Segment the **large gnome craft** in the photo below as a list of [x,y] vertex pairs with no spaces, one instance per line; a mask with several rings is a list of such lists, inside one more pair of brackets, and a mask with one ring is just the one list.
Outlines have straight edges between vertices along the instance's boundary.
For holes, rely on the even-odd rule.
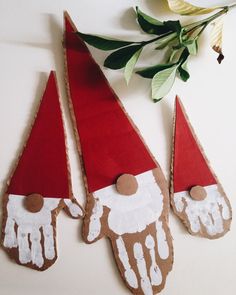
[[77,218],[83,215],[83,211],[72,196],[71,184],[68,161],[66,151],[65,136],[60,105],[54,73],[51,72],[41,103],[27,142],[19,159],[16,168],[9,181],[7,190],[3,197],[3,213],[2,236],[2,244],[7,253],[18,263],[39,270],[44,270],[51,266],[55,261],[57,257],[56,242],[56,216],[63,207],[72,218]]
[[84,240],[88,243],[92,243],[104,236],[108,237],[111,243],[116,263],[123,279],[128,288],[135,294],[140,294],[150,295],[161,291],[164,287],[167,275],[172,268],[173,258],[172,240],[168,226],[168,187],[160,167],[147,148],[134,125],[125,112],[119,100],[110,87],[101,70],[92,57],[83,41],[75,34],[76,30],[68,15],[65,13],[65,33],[64,37],[66,72],[66,77],[70,107],[83,168],[87,195],[86,213],[83,226],[83,232]]
[[192,128],[179,98],[177,96],[176,100],[174,132],[174,141],[172,161],[171,201],[175,213],[183,222],[191,234],[198,235],[212,239],[221,237],[229,230],[232,216],[231,207],[229,201],[222,188],[217,178],[210,167],[208,162]]

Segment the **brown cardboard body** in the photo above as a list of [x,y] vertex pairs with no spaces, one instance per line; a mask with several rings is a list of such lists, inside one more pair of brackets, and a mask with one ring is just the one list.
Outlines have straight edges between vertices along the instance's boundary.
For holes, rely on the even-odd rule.
[[[190,234],[195,235],[196,235],[210,239],[216,239],[221,237],[225,235],[230,229],[230,227],[232,219],[232,211],[230,203],[217,177],[212,169],[203,149],[196,135],[187,115],[183,105],[178,97],[175,99],[178,99],[182,109],[184,113],[185,119],[187,120],[189,127],[202,154],[211,172],[214,176],[217,182],[218,191],[223,197],[226,203],[230,210],[230,212],[231,218],[228,220],[224,220],[223,226],[224,230],[222,233],[214,235],[214,236],[208,234],[203,225],[202,223],[201,226],[201,230],[197,233],[193,232],[191,229],[190,223],[184,209],[182,213],[178,212],[175,206],[174,199],[174,181],[173,176],[174,154],[174,143],[175,137],[174,139],[175,130],[176,118],[174,114],[173,127],[173,142],[172,147],[173,145],[172,155],[171,172],[170,189],[170,193],[171,205],[174,212],[180,219],[186,227]],[[201,201],[201,196],[199,196],[199,200]]]
[[[21,152],[19,156],[16,161],[15,165],[9,178],[6,184],[5,192],[2,198],[2,206],[3,210],[2,219],[2,225],[1,244],[4,249],[11,259],[15,260],[17,263],[30,268],[41,271],[45,270],[55,263],[57,256],[56,232],[56,218],[59,213],[61,209],[64,209],[71,218],[75,218],[70,212],[65,203],[63,199],[60,200],[57,207],[51,213],[51,224],[53,228],[53,237],[54,243],[55,257],[50,260],[46,259],[43,252],[44,259],[44,263],[42,267],[38,267],[32,263],[22,264],[19,259],[19,252],[18,247],[10,249],[4,246],[5,230],[8,214],[7,207],[9,199],[9,194],[6,193],[11,179],[18,164],[20,158],[24,151],[24,149],[27,143],[27,139],[26,139]],[[69,200],[75,203],[80,207],[83,213],[82,208],[73,197],[71,179],[70,164],[69,166],[68,154],[67,157],[68,182],[69,190]],[[31,212],[38,206],[38,198],[36,198],[36,204],[31,201],[30,207],[28,211]],[[37,117],[37,111],[32,121],[28,132],[28,136],[30,136],[31,131],[34,125],[34,121]],[[40,243],[43,249],[44,244],[44,240],[42,232],[42,229],[40,229],[41,234],[42,238],[41,237]],[[14,229],[17,234],[17,224]],[[61,108],[61,104],[59,99],[60,110]],[[65,138],[65,144],[66,142],[66,136],[64,132]],[[39,102],[38,111],[40,107],[40,103]],[[66,153],[67,151],[67,145],[66,147]],[[55,77],[55,72],[53,74]],[[37,192],[34,193],[37,195]],[[56,76],[55,79],[56,82]],[[63,117],[62,120],[63,122]],[[64,126],[64,121],[63,124]],[[30,240],[29,243],[30,245]]]
[[[168,226],[169,204],[169,198],[168,185],[159,165],[152,155],[157,167],[157,168],[153,170],[153,174],[159,187],[160,187],[164,201],[164,208],[160,219],[163,223],[163,227],[165,232],[167,241],[170,250],[169,259],[163,260],[156,256],[157,262],[162,271],[163,280],[160,286],[153,286],[153,293],[160,292],[164,287],[167,275],[172,268],[173,262],[173,253],[172,238]],[[68,77],[66,55],[66,51],[64,51],[65,65],[65,79],[67,87],[67,91],[70,111],[77,143],[77,147],[80,157],[80,162],[82,169],[87,198],[86,203],[86,212],[83,224],[83,235],[85,242],[90,243],[87,238],[88,235],[90,218],[92,214],[92,210],[94,206],[94,202],[95,198],[92,193],[89,192],[87,182],[83,159],[83,156],[81,148],[79,134],[76,125],[76,120],[71,97]],[[126,286],[130,289],[132,293],[140,295],[144,294],[140,286],[136,289],[130,287],[125,279],[124,268],[120,261],[115,241],[119,236],[110,230],[107,222],[109,211],[106,207],[101,218],[101,223],[102,229],[100,235],[94,240],[92,242],[96,241],[103,237],[106,237],[110,240],[116,263]],[[126,245],[129,259],[131,266],[135,269],[135,273],[138,274],[137,266],[133,254],[133,246],[135,242],[140,242],[143,246],[144,240],[147,234],[156,235],[156,231],[153,224],[150,224],[142,233],[124,234],[122,237]],[[129,117],[119,99],[111,89],[118,102],[132,125],[136,130],[139,135],[140,139],[149,151],[135,125]],[[144,252],[145,258],[149,262],[147,268],[150,267],[150,260],[146,251],[145,254]],[[76,31],[75,27],[67,13],[65,13],[65,17],[70,21]],[[124,197],[130,197],[124,195]]]

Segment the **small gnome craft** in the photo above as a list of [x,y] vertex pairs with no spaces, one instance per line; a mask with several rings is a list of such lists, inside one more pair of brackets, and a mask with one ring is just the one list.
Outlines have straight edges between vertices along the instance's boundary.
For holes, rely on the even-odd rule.
[[210,167],[208,162],[193,130],[188,119],[180,99],[176,97],[174,128],[174,142],[172,159],[171,192],[171,202],[174,212],[182,221],[186,226],[188,230],[191,234],[205,237],[211,239],[219,238],[229,231],[232,217],[231,207],[229,201],[220,184],[217,178]]
[[169,201],[168,186],[160,167],[146,146],[134,125],[124,110],[122,104],[110,87],[103,73],[90,54],[88,49],[80,37],[75,34],[76,29],[66,12],[65,15],[65,29],[64,38],[66,74],[69,102],[82,165],[84,170],[84,176],[87,195],[86,213],[83,225],[83,235],[85,242],[92,243],[104,237],[109,238],[117,266],[126,285],[133,294],[150,295],[161,291],[164,287],[167,276],[172,267],[173,259],[173,252],[172,241],[168,225]]
[[73,218],[78,218],[83,215],[83,211],[72,195],[69,167],[66,151],[65,137],[62,116],[55,78],[54,73],[51,72],[47,84],[39,109],[26,144],[20,157],[14,172],[8,182],[8,186],[3,198],[2,244],[4,249],[9,255],[13,259],[19,264],[39,270],[44,270],[51,266],[55,261],[57,257],[56,242],[56,217],[61,209],[65,209],[68,214]]

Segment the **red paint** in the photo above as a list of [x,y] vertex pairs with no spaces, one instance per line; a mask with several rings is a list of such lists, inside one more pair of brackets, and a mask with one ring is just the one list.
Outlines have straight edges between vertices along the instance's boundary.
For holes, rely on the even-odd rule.
[[174,192],[186,191],[191,189],[192,186],[198,185],[205,186],[217,183],[193,135],[185,116],[179,100],[180,99],[176,98],[176,123],[175,127],[174,156],[174,173],[173,177],[174,183]]
[[73,105],[76,121],[76,126],[78,130],[89,191],[92,192],[113,184],[121,174],[126,173],[136,175],[157,167],[133,126],[130,122],[122,108],[118,99],[110,87],[103,73],[92,57],[83,41],[74,33],[74,28],[69,19],[65,17],[65,28],[66,26],[65,39],[67,65],[70,93]]
[[65,198],[69,198],[69,186],[67,162],[64,131],[62,118],[55,78],[53,72],[51,72],[41,103],[39,110],[25,148],[10,182],[8,189],[8,194],[27,195],[34,193],[38,193],[45,197]]

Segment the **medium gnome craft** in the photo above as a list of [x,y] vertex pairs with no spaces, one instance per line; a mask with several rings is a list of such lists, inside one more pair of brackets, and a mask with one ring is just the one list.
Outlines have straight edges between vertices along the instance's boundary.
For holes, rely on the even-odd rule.
[[39,270],[44,270],[51,266],[55,261],[57,257],[56,242],[56,216],[63,207],[72,218],[77,218],[83,215],[83,210],[72,196],[71,183],[68,161],[66,151],[65,137],[61,111],[54,73],[51,72],[39,109],[26,144],[20,157],[14,172],[8,183],[8,187],[6,192],[3,197],[3,214],[2,237],[2,244],[4,249],[9,255],[13,259],[18,263]]
[[174,133],[172,162],[171,191],[171,203],[175,213],[182,221],[186,226],[188,230],[191,234],[205,237],[211,239],[219,238],[229,231],[232,215],[230,203],[221,186],[217,178],[210,167],[208,162],[192,128],[179,98],[176,98]]
[[145,145],[133,123],[125,112],[120,101],[110,87],[101,70],[92,57],[84,43],[76,33],[76,29],[67,14],[65,14],[65,33],[64,37],[66,72],[66,78],[68,89],[68,95],[75,132],[78,140],[78,147],[84,171],[84,176],[87,193],[87,200],[86,213],[83,226],[83,235],[86,243],[92,243],[106,236],[110,240],[116,263],[126,286],[135,294],[142,294],[149,295],[159,292],[163,289],[167,275],[172,268],[173,258],[172,240],[168,226],[168,216],[169,204],[167,183],[159,166]]

